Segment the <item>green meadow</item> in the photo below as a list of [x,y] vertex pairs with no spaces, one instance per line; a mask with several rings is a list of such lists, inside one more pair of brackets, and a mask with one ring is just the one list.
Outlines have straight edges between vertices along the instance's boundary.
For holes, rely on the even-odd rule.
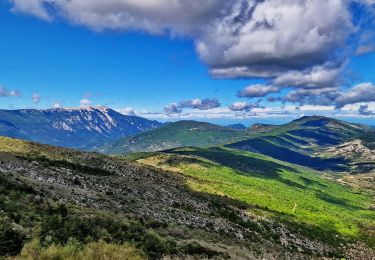
[[257,207],[249,209],[249,214],[276,218],[288,223],[303,232],[305,227],[312,227],[308,232],[314,229],[312,236],[321,237],[329,234],[339,236],[345,239],[361,239],[374,246],[375,211],[369,209],[374,200],[369,194],[353,190],[332,180],[331,176],[322,174],[309,169],[278,161],[265,156],[249,152],[237,151],[225,148],[211,148],[207,149],[191,148],[181,148],[140,160],[140,162],[179,172],[187,177],[187,183],[194,190],[211,194],[225,196]]

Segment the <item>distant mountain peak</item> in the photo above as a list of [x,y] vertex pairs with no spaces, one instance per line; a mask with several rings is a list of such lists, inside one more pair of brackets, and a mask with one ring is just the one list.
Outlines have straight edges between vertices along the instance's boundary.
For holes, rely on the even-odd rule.
[[344,129],[349,128],[360,129],[365,127],[363,126],[347,122],[337,119],[319,115],[314,115],[312,116],[304,116],[291,122],[291,123],[288,124],[295,124],[307,127],[317,127],[315,128],[324,127],[331,127]]
[[272,130],[275,126],[276,125],[268,124],[257,123],[252,125],[248,128],[248,131],[253,132],[267,132]]
[[[97,106],[89,106],[75,107],[57,108],[46,109],[46,110],[51,111],[103,111],[101,112],[116,111],[108,107],[100,105]],[[41,111],[43,111],[42,109]]]
[[0,110],[0,135],[48,144],[73,148],[88,149],[92,149],[97,146],[100,146],[107,142],[157,128],[163,124],[156,121],[152,121],[144,118],[124,115],[114,110],[104,106],[87,106],[89,107],[65,108],[60,108],[40,110],[31,109],[15,110]]
[[246,126],[240,123],[236,123],[238,124],[233,124],[226,126],[229,128],[237,130],[246,130],[247,128]]
[[303,116],[297,119],[293,120],[293,122],[305,121],[318,120],[335,120],[335,119],[328,117],[320,115],[312,115],[310,116]]

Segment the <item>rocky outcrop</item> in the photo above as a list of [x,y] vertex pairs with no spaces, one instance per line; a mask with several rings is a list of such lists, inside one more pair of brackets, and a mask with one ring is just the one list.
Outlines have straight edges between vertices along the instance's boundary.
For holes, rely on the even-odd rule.
[[375,160],[375,151],[371,150],[367,147],[365,146],[361,140],[357,139],[352,141],[346,142],[342,144],[328,148],[325,152],[331,156],[336,157],[343,157],[349,159],[360,159],[364,161],[368,161]]

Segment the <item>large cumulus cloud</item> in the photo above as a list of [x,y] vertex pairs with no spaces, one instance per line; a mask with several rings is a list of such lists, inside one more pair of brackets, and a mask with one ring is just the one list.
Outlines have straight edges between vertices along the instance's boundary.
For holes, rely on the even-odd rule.
[[201,58],[212,68],[212,73],[217,76],[230,77],[276,77],[290,70],[299,70],[311,68],[331,60],[340,59],[336,51],[343,46],[347,37],[353,30],[350,13],[347,7],[346,1],[338,0],[269,0],[267,1],[237,1],[227,16],[217,19],[197,42],[197,48]]
[[198,53],[201,58],[210,68],[213,75],[221,77],[276,77],[290,70],[297,70],[308,69],[326,62],[339,59],[338,55],[340,47],[343,47],[348,36],[354,29],[348,5],[350,1],[335,0],[194,0],[59,0],[11,0],[14,11],[35,15],[43,19],[50,20],[56,17],[62,17],[75,24],[86,26],[96,30],[114,29],[119,30],[139,30],[151,33],[162,33],[169,32],[173,34],[186,35],[192,38],[196,43]]
[[342,107],[349,104],[353,104],[363,102],[370,102],[375,101],[375,85],[371,83],[367,82],[369,83],[362,83],[355,86],[351,89],[346,92],[340,93],[338,97],[338,98],[335,99],[335,103],[337,107]]
[[306,89],[299,89],[291,91],[283,97],[280,97],[277,99],[285,102],[296,103],[302,105],[310,105],[329,106],[333,105],[338,109],[342,108],[347,105],[370,102],[375,102],[375,85],[369,82],[358,84],[346,90],[341,90],[335,87],[320,88]]
[[227,3],[221,0],[195,0],[193,1],[185,0],[93,0],[13,0],[13,11],[31,14],[46,20],[51,20],[57,17],[62,17],[76,24],[86,26],[92,29],[97,30],[113,29],[118,30],[140,30],[152,33],[162,33],[167,30],[174,32],[172,33],[195,35],[200,27],[208,21],[219,14]]

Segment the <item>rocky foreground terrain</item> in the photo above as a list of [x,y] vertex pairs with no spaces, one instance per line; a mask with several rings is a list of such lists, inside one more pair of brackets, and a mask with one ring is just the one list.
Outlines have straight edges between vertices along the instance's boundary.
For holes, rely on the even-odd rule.
[[[327,239],[309,236],[309,227],[286,221],[277,221],[259,213],[265,210],[256,206],[229,199],[224,196],[217,196],[191,190],[186,184],[190,177],[128,161],[124,158],[109,157],[93,153],[86,153],[36,144],[7,138],[0,138],[0,186],[1,190],[0,211],[0,251],[3,256],[17,255],[24,244],[32,239],[37,239],[46,245],[53,243],[63,243],[72,238],[85,243],[92,240],[103,239],[109,243],[130,242],[142,251],[145,258],[179,258],[188,256],[192,258],[241,259],[305,259],[341,256],[348,252],[341,244],[342,240],[331,241],[327,233]],[[9,243],[14,247],[8,248]]]

